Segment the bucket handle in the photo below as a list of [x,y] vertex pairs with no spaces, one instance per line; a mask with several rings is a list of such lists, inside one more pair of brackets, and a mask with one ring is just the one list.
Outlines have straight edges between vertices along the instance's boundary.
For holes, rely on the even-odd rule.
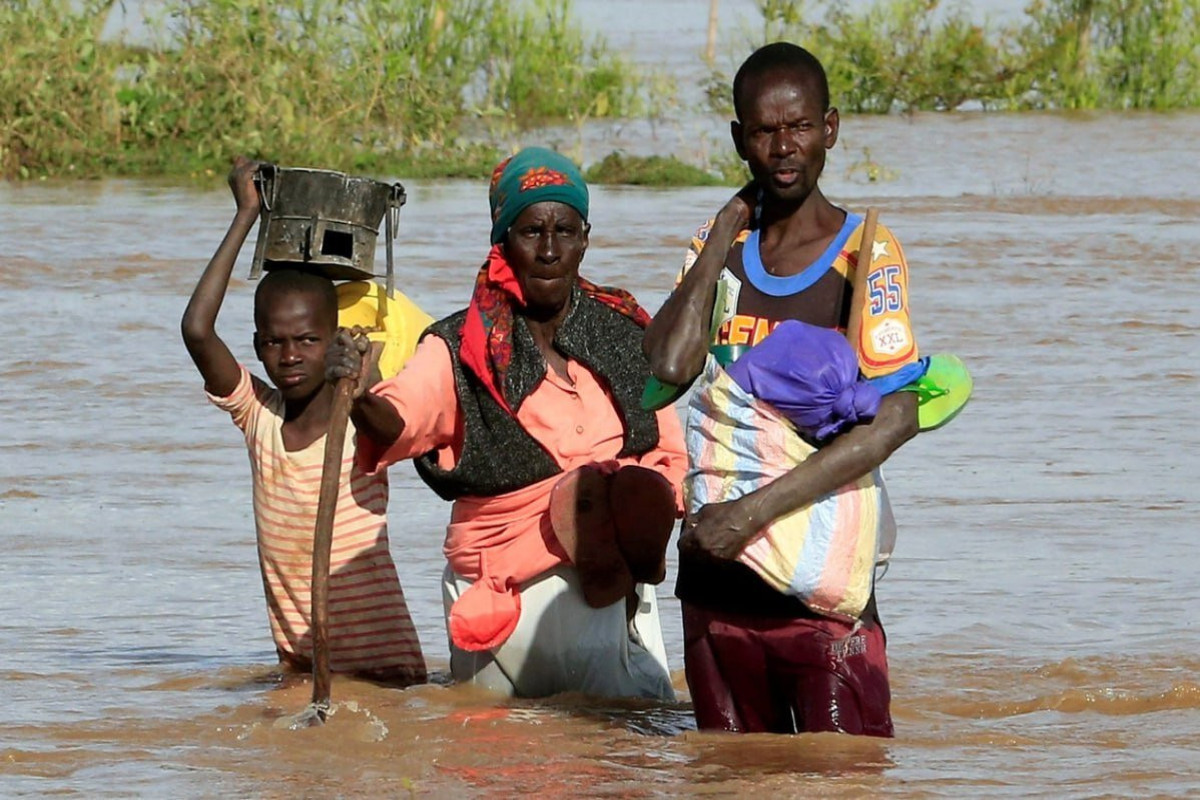
[[276,183],[275,179],[277,167],[274,163],[264,162],[255,170],[253,181],[260,197],[260,208],[259,231],[249,277],[250,280],[257,280],[261,275],[267,237],[266,233],[272,205],[275,199]]
[[266,212],[270,212],[275,199],[277,166],[269,162],[263,162],[257,169],[254,176],[254,182],[259,193],[262,210]]
[[406,203],[406,191],[401,183],[397,182],[392,185],[388,200],[385,229],[386,247],[386,297],[390,299],[395,289],[393,245],[395,236],[398,226],[400,208]]

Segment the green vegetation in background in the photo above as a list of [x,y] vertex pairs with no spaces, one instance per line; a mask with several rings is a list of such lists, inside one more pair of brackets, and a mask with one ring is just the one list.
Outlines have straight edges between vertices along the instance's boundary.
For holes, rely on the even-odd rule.
[[1036,0],[1028,9],[1029,22],[1018,33],[1031,75],[1038,77],[1030,82],[1031,97],[1025,105],[1037,107],[1091,109],[1143,109],[1164,110],[1200,106],[1200,0]]
[[[941,8],[940,0],[879,0],[861,11],[851,12],[841,0],[823,0],[819,14],[810,14],[804,0],[757,0],[763,23],[762,33],[738,47],[741,52],[770,41],[791,40],[815,52],[825,64],[836,103],[845,112],[887,113],[893,111],[952,110],[971,102],[984,109],[1176,109],[1200,106],[1200,0],[1033,0],[1021,22],[990,26],[973,23],[962,7]],[[728,75],[714,71],[706,87],[711,107],[724,113],[732,113]]]
[[360,171],[388,171],[408,175],[487,176],[500,153],[525,127],[555,120],[633,116],[645,110],[637,73],[596,39],[587,38],[572,21],[568,0],[345,0],[162,0],[148,25],[155,47],[134,48],[100,39],[114,0],[0,0],[0,176],[77,174],[185,174],[224,169],[235,152],[268,157],[280,163]]
[[[100,38],[116,0],[0,0],[0,177],[126,174],[191,175],[223,172],[238,151],[288,164],[417,177],[486,177],[502,151],[511,151],[531,126],[574,125],[582,149],[583,126],[594,119],[644,116],[655,125],[673,125],[685,111],[669,78],[641,73],[574,24],[570,0],[160,0],[147,27],[155,47],[134,47]],[[818,0],[820,14],[810,14],[803,0],[758,0],[763,29],[736,46],[736,64],[757,44],[785,38],[809,47],[826,63],[835,100],[843,112],[990,109],[1174,109],[1200,106],[1200,0],[1033,0],[1022,20],[1004,25],[976,24],[958,7],[942,8],[939,0],[881,0],[852,13],[841,0]],[[737,186],[747,178],[744,166],[724,147],[687,153],[702,165],[690,170],[677,159],[636,158],[615,153],[592,170],[598,181],[724,183]],[[730,115],[730,75],[712,72],[705,87],[713,110]],[[872,180],[886,179],[887,171],[873,162],[862,172]]]
[[533,5],[504,23],[487,38],[494,43],[485,66],[487,93],[482,107],[505,111],[510,120],[520,120],[525,127],[565,119],[573,121],[581,117],[629,117],[642,113],[645,109],[637,87],[641,77],[630,65],[608,53],[606,43],[599,37],[586,42],[571,18],[571,3],[552,0],[535,0]]

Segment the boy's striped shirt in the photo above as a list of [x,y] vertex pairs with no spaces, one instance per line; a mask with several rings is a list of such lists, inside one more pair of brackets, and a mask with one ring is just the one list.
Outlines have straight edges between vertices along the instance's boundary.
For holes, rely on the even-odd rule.
[[[211,402],[231,415],[235,424],[243,431],[250,456],[258,551],[272,634],[283,659],[303,664],[311,660],[311,587],[312,549],[325,443],[323,436],[301,451],[287,452],[282,439],[283,399],[279,392],[243,368],[238,387],[225,399],[208,395]],[[329,636],[331,669],[340,672],[368,672],[410,676],[414,682],[426,679],[424,661],[390,552],[386,524],[388,485],[385,471],[372,475],[355,466],[355,436],[352,422],[345,441],[332,541],[329,595]]]

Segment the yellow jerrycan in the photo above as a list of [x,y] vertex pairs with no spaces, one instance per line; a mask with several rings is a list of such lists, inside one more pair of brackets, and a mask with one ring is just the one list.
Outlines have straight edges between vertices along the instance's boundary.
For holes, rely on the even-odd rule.
[[338,325],[349,328],[356,326],[375,329],[367,336],[371,341],[383,343],[379,366],[382,379],[388,379],[398,373],[414,352],[420,335],[433,319],[400,291],[394,290],[389,296],[383,286],[376,281],[346,281],[336,285],[339,311]]

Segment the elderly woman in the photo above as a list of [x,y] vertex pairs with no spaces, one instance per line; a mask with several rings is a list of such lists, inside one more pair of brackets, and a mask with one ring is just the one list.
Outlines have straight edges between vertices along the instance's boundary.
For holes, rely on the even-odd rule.
[[[359,457],[373,470],[412,457],[424,482],[453,505],[444,548],[443,596],[454,678],[509,695],[534,698],[569,691],[605,696],[630,696],[674,700],[651,583],[663,580],[665,547],[679,509],[678,487],[687,463],[680,424],[673,409],[646,411],[639,402],[649,371],[640,346],[649,317],[627,292],[594,285],[578,275],[589,242],[588,190],[575,164],[553,151],[530,147],[501,163],[493,174],[489,196],[492,213],[491,250],[479,272],[468,308],[431,325],[404,371],[355,399],[351,417],[359,436]],[[347,334],[341,332],[328,360],[330,378],[358,373],[359,357]]]

